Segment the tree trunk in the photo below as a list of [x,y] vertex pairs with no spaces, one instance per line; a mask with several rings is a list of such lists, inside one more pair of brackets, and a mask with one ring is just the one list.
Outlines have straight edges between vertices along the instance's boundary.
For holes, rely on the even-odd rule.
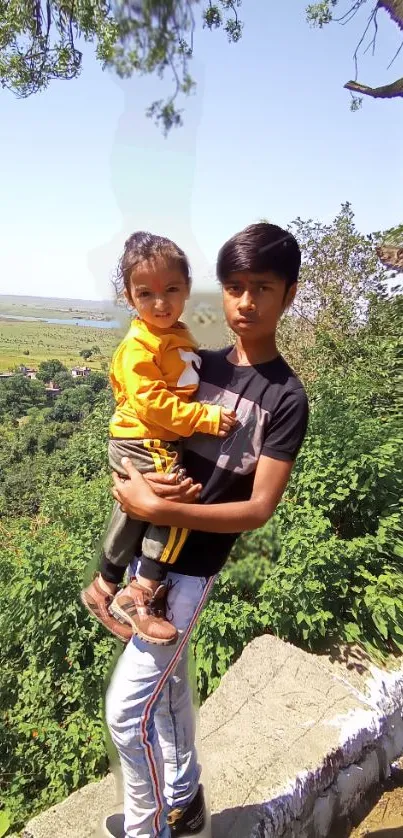
[[394,21],[399,27],[401,29],[403,29],[403,0],[378,0],[378,6],[384,8],[390,15]]
[[387,267],[393,270],[403,271],[403,247],[397,247],[385,245],[376,248],[377,254],[381,262]]

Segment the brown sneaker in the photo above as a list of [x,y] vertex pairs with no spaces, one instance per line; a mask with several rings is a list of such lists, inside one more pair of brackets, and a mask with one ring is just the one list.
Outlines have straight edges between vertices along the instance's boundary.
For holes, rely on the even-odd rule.
[[162,645],[174,644],[178,637],[177,629],[166,619],[166,603],[167,589],[165,585],[161,584],[155,592],[141,585],[134,578],[127,587],[117,593],[110,607],[111,614],[120,620],[130,623],[132,631],[142,639],[151,643]]
[[107,593],[100,587],[97,576],[90,585],[80,593],[81,601],[90,613],[93,616],[112,634],[125,643],[130,641],[133,633],[127,622],[123,623],[115,618],[109,611],[109,607],[113,599],[113,595]]

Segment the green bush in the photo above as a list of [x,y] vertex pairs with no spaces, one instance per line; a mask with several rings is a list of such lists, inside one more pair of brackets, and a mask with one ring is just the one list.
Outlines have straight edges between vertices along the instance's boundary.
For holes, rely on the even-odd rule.
[[13,828],[21,826],[29,816],[62,799],[79,786],[99,777],[108,767],[103,718],[103,688],[116,644],[86,613],[79,599],[86,562],[92,558],[108,504],[107,490],[100,480],[79,489],[78,485],[59,496],[60,504],[53,523],[44,518],[14,522],[2,529],[8,545],[0,558],[0,628],[2,639],[0,683],[0,796],[10,815]]

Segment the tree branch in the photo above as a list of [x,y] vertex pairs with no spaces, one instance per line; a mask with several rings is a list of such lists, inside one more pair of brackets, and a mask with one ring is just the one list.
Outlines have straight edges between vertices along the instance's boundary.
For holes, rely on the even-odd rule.
[[353,58],[354,58],[355,72],[355,81],[358,76],[358,52],[362,43],[363,43],[364,39],[373,20],[376,20],[377,8],[376,6],[371,13],[368,20],[367,25],[356,47]]
[[375,10],[374,19],[374,33],[373,37],[365,50],[364,54],[366,54],[368,50],[372,49],[372,55],[374,56],[375,54],[376,42],[378,31],[377,14],[377,10]]
[[375,98],[392,98],[403,97],[403,77],[389,84],[374,88],[365,85],[352,80],[345,84],[344,87],[348,90]]
[[367,0],[357,0],[350,9],[346,12],[339,18],[332,18],[334,22],[341,23],[339,24],[345,25],[351,21],[357,13],[362,5]]
[[388,66],[387,69],[391,69],[389,68],[391,67],[398,56],[403,47],[403,40]]

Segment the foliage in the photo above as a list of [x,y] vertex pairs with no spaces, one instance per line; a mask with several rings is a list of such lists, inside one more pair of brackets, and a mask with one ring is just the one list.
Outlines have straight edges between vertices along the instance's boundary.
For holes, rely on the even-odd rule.
[[31,407],[42,407],[46,405],[46,393],[45,388],[42,382],[31,379],[21,374],[16,374],[11,377],[0,382],[0,420],[2,420],[6,415],[15,419],[24,416]]
[[81,425],[65,419],[65,411],[55,420],[52,407],[41,411],[32,411],[22,424],[16,426],[10,421],[0,426],[0,516],[7,514],[13,516],[37,515],[46,491],[52,491],[52,486],[57,485],[73,473],[87,477],[104,471],[107,463],[106,452],[107,424],[111,409],[111,398],[108,391],[94,395],[90,389],[92,402],[84,401],[81,408],[87,417]]
[[365,320],[370,294],[381,295],[388,272],[378,259],[376,248],[382,238],[381,234],[363,235],[357,231],[352,206],[348,202],[343,205],[332,223],[325,225],[310,219],[305,221],[298,217],[289,227],[301,246],[302,262],[297,298],[289,315],[284,318],[280,326],[280,345],[284,348],[288,360],[301,376],[305,383],[312,382],[322,368],[323,352],[333,359],[335,346],[343,342],[345,334],[354,339],[355,332]]
[[[77,485],[65,496],[60,492],[61,509],[53,524],[42,517],[8,525],[2,536],[8,546],[2,553],[0,564],[0,624],[2,639],[0,685],[0,760],[2,767],[0,778],[1,798],[9,810],[14,827],[24,823],[28,812],[35,812],[63,798],[76,787],[96,777],[107,768],[102,711],[103,684],[109,667],[114,644],[85,613],[78,598],[85,563],[92,554],[101,530],[109,500],[108,485],[95,480],[89,488]],[[75,529],[64,529],[63,520],[74,521]],[[80,517],[83,508],[87,513]]]
[[[0,659],[0,796],[9,811],[13,828],[23,824],[29,815],[61,799],[78,786],[97,777],[106,770],[108,763],[104,739],[103,710],[103,685],[111,664],[111,656],[116,645],[84,611],[78,598],[87,563],[94,558],[111,503],[106,453],[107,421],[111,406],[106,394],[100,394],[94,411],[61,449],[55,449],[49,457],[34,449],[17,460],[24,433],[31,439],[30,420],[18,430],[10,424],[1,426],[0,462],[9,454],[11,466],[6,473],[6,504],[9,517],[0,524],[0,539],[3,546],[0,559],[0,628],[2,639]],[[22,513],[18,506],[18,494],[10,501],[10,484],[21,470],[20,493],[23,487],[23,476],[28,483],[26,506]],[[48,414],[44,417],[38,412],[30,417],[36,429],[47,427]]]
[[68,373],[67,367],[58,359],[49,359],[51,360],[44,361],[40,363],[38,369],[36,378],[46,383],[50,382],[52,380],[54,381],[56,376],[61,373],[65,374]]
[[0,837],[5,835],[8,832],[10,824],[10,814],[8,809],[4,809],[0,811]]
[[[172,94],[165,102],[161,99],[152,103],[147,112],[166,131],[182,122],[181,113],[175,108],[175,100],[179,94],[189,95],[195,85],[189,73],[189,62],[193,53],[193,37],[199,0],[151,0],[141,3],[130,0],[119,0],[112,6],[103,0],[88,0],[69,6],[57,0],[33,4],[27,0],[13,0],[1,3],[0,74],[1,83],[22,98],[44,89],[54,79],[74,79],[80,74],[82,63],[81,40],[96,43],[96,54],[103,67],[113,68],[121,78],[126,78],[135,73],[147,74],[155,73],[161,78],[168,68],[173,72],[175,86]],[[206,6],[202,13],[203,24],[211,30],[223,26],[229,41],[235,42],[240,39],[242,28],[237,12],[241,0],[217,0]]]

